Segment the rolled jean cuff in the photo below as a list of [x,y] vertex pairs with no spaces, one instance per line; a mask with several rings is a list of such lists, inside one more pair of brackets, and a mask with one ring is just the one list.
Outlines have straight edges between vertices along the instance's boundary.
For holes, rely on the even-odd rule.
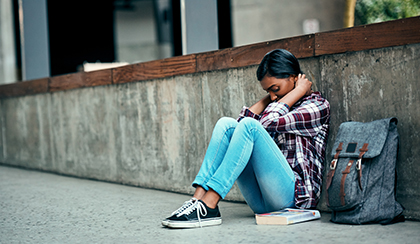
[[211,188],[213,190],[214,190],[223,200],[229,191],[229,188],[227,192],[226,191],[226,187],[222,184],[217,182],[213,180],[210,182],[206,184],[202,180],[198,178],[198,179],[196,178],[192,184],[192,185],[195,189],[198,185],[207,191]]
[[203,188],[207,191],[209,190],[209,187],[204,183],[205,181],[198,177],[195,177],[197,178],[193,181],[192,185],[195,189],[198,185],[199,186]]
[[218,193],[221,198],[224,199],[228,193],[230,191],[231,187],[227,187],[224,185],[218,182],[213,179],[211,181],[207,183],[207,187],[210,188],[217,193]]

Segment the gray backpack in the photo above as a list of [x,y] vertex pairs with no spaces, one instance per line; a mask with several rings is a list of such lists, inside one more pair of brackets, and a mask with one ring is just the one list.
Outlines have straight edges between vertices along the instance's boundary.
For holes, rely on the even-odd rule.
[[326,183],[327,195],[327,205],[332,211],[331,221],[338,223],[357,224],[376,223],[387,224],[404,220],[403,212],[403,208],[395,199],[396,170],[399,136],[397,130],[397,118],[388,118],[367,123],[355,122],[345,122],[341,124],[334,144],[332,153],[333,159],[331,163]]

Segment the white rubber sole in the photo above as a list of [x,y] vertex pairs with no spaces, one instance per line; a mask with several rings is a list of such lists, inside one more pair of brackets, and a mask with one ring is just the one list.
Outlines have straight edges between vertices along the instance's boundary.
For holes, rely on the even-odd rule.
[[202,227],[213,226],[222,224],[222,220],[221,217],[215,217],[217,218],[213,218],[205,219],[201,220],[201,225],[200,222],[198,220],[190,221],[180,221],[166,220],[162,221],[162,225],[167,227],[170,228],[197,228]]
[[168,224],[170,220],[165,219],[165,220],[162,221],[162,225],[166,227]]

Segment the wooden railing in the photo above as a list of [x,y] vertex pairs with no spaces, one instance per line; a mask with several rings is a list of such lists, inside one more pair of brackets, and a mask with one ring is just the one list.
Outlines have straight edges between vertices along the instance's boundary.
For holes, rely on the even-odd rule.
[[3,85],[0,86],[0,98],[20,96],[60,91],[88,87],[117,84],[161,78],[172,76],[248,66],[258,64],[265,53],[276,48],[284,48],[295,54],[297,58],[306,58],[325,55],[404,45],[416,43],[420,43],[420,16],[410,18],[337,30],[282,39],[215,51],[188,55],[129,65],[111,69],[88,72],[80,72]]

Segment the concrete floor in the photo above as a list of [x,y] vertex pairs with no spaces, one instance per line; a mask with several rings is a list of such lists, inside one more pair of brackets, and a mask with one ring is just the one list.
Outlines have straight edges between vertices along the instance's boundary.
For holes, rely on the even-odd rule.
[[264,226],[256,225],[252,211],[244,203],[221,202],[220,207],[224,223],[220,226],[199,229],[177,230],[167,229],[161,226],[161,220],[182,204],[190,196],[102,182],[80,179],[9,167],[0,166],[0,243],[166,243],[324,243],[420,243],[420,222],[410,221],[387,226],[376,225],[354,226],[329,223],[330,215],[322,212],[321,220],[287,226]]

